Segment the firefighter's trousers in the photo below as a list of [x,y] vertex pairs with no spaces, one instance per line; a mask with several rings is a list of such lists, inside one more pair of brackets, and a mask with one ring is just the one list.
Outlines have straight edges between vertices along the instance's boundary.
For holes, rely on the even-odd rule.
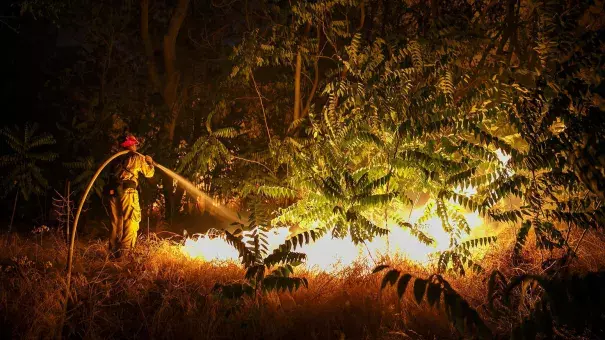
[[110,245],[111,251],[119,251],[123,252],[133,249],[136,243],[139,226],[141,219],[141,211],[139,203],[139,195],[137,190],[133,188],[128,188],[123,191],[121,197],[111,197],[110,202],[112,217],[112,229],[110,239]]

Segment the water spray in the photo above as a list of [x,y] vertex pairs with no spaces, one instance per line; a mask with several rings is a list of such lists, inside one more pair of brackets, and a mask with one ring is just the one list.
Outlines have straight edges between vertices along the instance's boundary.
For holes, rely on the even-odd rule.
[[190,182],[171,170],[159,164],[155,163],[153,164],[162,171],[175,180],[185,189],[194,196],[202,198],[206,201],[212,203],[216,207],[218,212],[220,216],[224,217],[229,220],[234,221],[241,222],[241,219],[231,210],[222,205],[217,203],[214,199],[203,192],[196,187]]

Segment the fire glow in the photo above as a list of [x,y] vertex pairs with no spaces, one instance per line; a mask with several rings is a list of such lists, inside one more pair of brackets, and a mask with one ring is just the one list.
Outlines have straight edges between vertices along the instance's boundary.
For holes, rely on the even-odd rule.
[[[450,246],[450,235],[443,229],[441,220],[436,216],[423,223],[425,227],[423,231],[434,240],[432,244],[428,245],[421,242],[406,229],[393,224],[388,225],[389,233],[386,237],[377,237],[370,241],[355,245],[349,236],[341,239],[332,237],[329,233],[312,243],[298,248],[308,256],[304,266],[311,270],[334,271],[355,263],[376,264],[371,262],[386,256],[403,258],[426,266],[435,258],[434,254],[447,250]],[[199,235],[194,239],[188,238],[182,248],[183,253],[190,258],[213,262],[221,261],[238,262],[238,252],[232,247],[216,232]],[[484,222],[477,212],[466,212],[462,213],[471,230],[471,234],[463,234],[461,242],[481,235],[485,228]],[[285,227],[272,230],[268,234],[269,252],[273,251],[290,236],[289,229]],[[471,186],[459,187],[454,190],[459,194],[470,197],[477,193],[476,187]],[[416,223],[424,213],[425,206],[413,210],[409,216],[408,222],[412,224]],[[498,149],[495,154],[505,168],[511,157]],[[472,254],[479,254],[479,249],[472,249]],[[449,200],[449,204],[460,207],[454,201]],[[244,242],[250,240],[244,237]]]
[[[433,244],[427,245],[420,242],[404,228],[394,225],[389,226],[391,232],[385,237],[377,237],[372,240],[355,246],[350,237],[334,238],[328,233],[314,242],[296,249],[307,254],[306,269],[332,272],[357,263],[375,265],[374,261],[385,256],[395,256],[425,265],[429,264],[433,258],[432,254],[449,249],[450,236],[443,230],[441,220],[436,217],[425,222],[426,227],[425,232],[434,239]],[[225,262],[238,262],[238,251],[227,243],[218,231],[212,230],[205,234],[199,234],[187,239],[181,249],[184,254],[189,258],[218,263]],[[287,227],[272,229],[268,234],[269,252],[271,252],[286,240],[290,235]],[[466,213],[465,217],[472,231],[483,225],[483,221],[477,213]],[[423,209],[415,209],[410,216],[410,222],[414,222],[423,214]],[[249,241],[249,237],[244,237],[243,242]]]

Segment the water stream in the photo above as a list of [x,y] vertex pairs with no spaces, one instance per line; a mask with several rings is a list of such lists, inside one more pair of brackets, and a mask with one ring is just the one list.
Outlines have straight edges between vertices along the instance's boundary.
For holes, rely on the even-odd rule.
[[241,222],[236,213],[223,205],[218,203],[214,199],[203,192],[196,187],[190,182],[181,176],[169,169],[155,162],[155,166],[162,171],[175,180],[190,194],[197,198],[204,200],[206,204],[211,204],[215,206],[219,216],[220,216],[231,221]]

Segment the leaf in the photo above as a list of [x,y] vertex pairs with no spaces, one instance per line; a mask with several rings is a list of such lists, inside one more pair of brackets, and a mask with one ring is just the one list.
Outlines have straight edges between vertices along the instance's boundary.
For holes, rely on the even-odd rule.
[[389,268],[389,265],[380,265],[376,267],[375,267],[373,271],[371,272],[374,274],[379,272],[387,268]]
[[396,197],[396,193],[390,193],[386,194],[380,194],[372,195],[364,197],[359,200],[360,205],[365,209],[375,207],[383,206],[387,204],[392,201],[392,199]]
[[414,290],[414,296],[416,300],[417,303],[420,304],[424,295],[427,285],[428,281],[423,279],[416,279],[414,283],[413,292]]
[[429,283],[427,291],[427,300],[428,304],[432,307],[435,303],[439,301],[441,293],[441,289],[439,284],[431,283]]
[[411,280],[412,276],[409,274],[404,274],[404,275],[400,277],[397,287],[397,293],[400,299],[401,298],[402,298],[405,292],[409,282]]
[[216,137],[225,138],[233,138],[239,135],[239,133],[236,128],[232,127],[226,127],[224,128],[218,129],[213,132],[213,133]]
[[298,195],[296,191],[286,187],[270,186],[263,185],[258,188],[258,193],[266,196],[271,198],[282,199],[294,199]]
[[392,286],[393,285],[394,285],[398,278],[400,274],[400,270],[393,269],[388,272],[387,273],[384,277],[381,284],[381,289],[384,289],[387,285],[388,284]]
[[370,192],[386,185],[391,178],[393,173],[389,173],[384,176],[373,181],[367,184],[364,189],[364,192]]
[[525,221],[521,226],[517,234],[516,241],[514,248],[513,253],[518,256],[520,254],[523,247],[524,246],[528,236],[529,231],[532,225],[531,221]]

